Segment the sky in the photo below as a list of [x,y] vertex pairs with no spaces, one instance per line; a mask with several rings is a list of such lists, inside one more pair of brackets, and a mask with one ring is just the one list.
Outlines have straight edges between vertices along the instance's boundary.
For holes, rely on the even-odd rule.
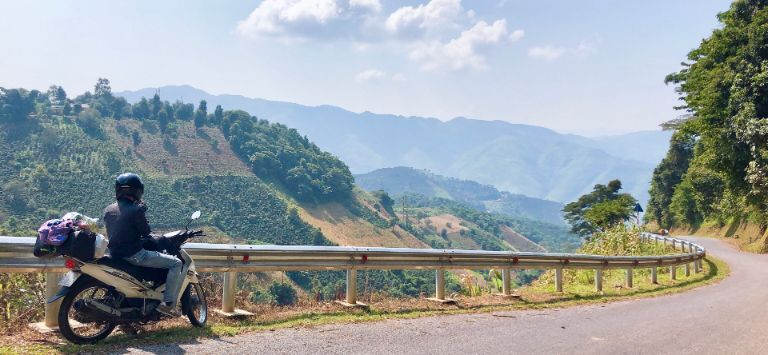
[[52,84],[62,85],[72,97],[91,89],[99,76],[110,79],[114,91],[187,84],[215,94],[233,94],[312,105],[336,105],[349,110],[451,119],[459,116],[544,126],[560,132],[596,136],[657,129],[659,124],[680,115],[672,108],[679,103],[672,87],[664,85],[664,75],[678,70],[687,53],[719,26],[715,15],[727,9],[731,0],[662,0],[640,1],[610,0],[389,0],[147,1],[51,1],[17,0],[0,2],[0,86],[45,89]]

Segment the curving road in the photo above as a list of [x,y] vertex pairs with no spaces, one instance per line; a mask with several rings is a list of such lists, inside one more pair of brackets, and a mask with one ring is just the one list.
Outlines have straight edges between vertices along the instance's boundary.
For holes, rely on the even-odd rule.
[[378,353],[382,354],[427,353],[442,354],[475,353],[570,354],[578,353],[621,354],[677,354],[700,353],[723,354],[768,354],[768,256],[742,253],[721,241],[701,238],[685,238],[694,240],[707,248],[708,252],[726,261],[731,267],[731,276],[719,283],[676,295],[599,305],[547,310],[519,311],[430,317],[410,320],[392,320],[373,323],[332,325],[303,329],[287,329],[270,332],[258,332],[227,338],[202,340],[184,344],[121,348],[121,353],[267,353]]

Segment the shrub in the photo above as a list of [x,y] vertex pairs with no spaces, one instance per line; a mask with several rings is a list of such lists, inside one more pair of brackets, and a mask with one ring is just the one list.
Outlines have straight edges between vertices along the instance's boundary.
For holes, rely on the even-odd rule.
[[297,299],[297,295],[295,289],[291,285],[287,283],[283,283],[273,282],[269,289],[269,293],[274,301],[278,305],[290,305],[295,303]]

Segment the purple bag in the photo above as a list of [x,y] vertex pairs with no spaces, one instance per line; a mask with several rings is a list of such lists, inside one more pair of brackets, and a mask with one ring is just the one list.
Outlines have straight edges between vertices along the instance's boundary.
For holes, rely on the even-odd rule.
[[43,244],[53,246],[60,246],[66,242],[73,230],[73,222],[69,220],[52,219],[43,223],[38,230],[38,240]]

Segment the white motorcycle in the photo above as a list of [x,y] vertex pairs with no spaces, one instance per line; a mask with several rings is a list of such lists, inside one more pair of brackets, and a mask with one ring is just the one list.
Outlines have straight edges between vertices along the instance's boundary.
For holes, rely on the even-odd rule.
[[[58,284],[62,287],[57,294],[47,301],[51,303],[63,298],[58,315],[60,332],[66,339],[76,344],[87,344],[97,342],[107,337],[117,325],[144,324],[160,320],[165,316],[155,309],[162,302],[167,270],[135,266],[122,259],[106,257],[90,262],[85,262],[75,259],[69,259],[66,264],[70,270]],[[185,277],[180,287],[183,291],[179,295],[182,313],[187,316],[193,326],[202,327],[206,324],[208,313],[205,295],[199,282],[193,259],[180,247],[190,238],[202,235],[202,231],[190,231],[188,222],[186,229],[164,234],[165,251],[183,261],[182,273]],[[200,217],[200,211],[196,211],[191,217],[190,222]]]

